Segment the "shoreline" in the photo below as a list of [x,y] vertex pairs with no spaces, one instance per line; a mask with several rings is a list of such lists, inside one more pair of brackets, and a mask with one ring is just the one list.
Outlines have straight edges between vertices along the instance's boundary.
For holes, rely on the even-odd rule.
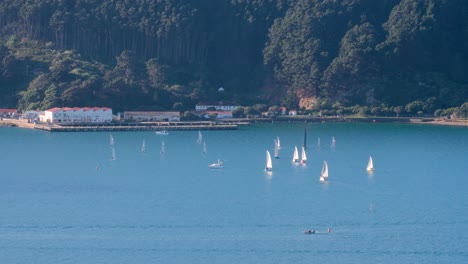
[[468,120],[447,120],[432,118],[399,117],[332,117],[306,117],[297,116],[293,117],[287,117],[265,118],[250,119],[252,123],[285,122],[317,122],[324,123],[328,122],[337,123],[384,123],[407,124],[426,124],[431,125],[460,126],[468,126]]
[[241,126],[245,126],[254,123],[296,122],[327,123],[325,122],[344,123],[382,123],[438,125],[460,127],[468,127],[468,120],[445,120],[433,118],[383,117],[318,117],[298,116],[288,117],[262,118],[236,118],[214,121],[191,121],[169,122],[152,122],[118,123],[92,124],[54,125],[28,123],[26,120],[4,119],[0,120],[0,127],[16,127],[54,132],[85,132],[108,131],[154,131],[167,130],[172,131],[195,130],[234,130]]

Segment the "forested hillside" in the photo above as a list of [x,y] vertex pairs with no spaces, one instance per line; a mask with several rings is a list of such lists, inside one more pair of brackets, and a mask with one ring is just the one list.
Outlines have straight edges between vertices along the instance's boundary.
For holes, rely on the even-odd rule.
[[[52,106],[75,106],[106,105],[118,110],[157,109],[188,110],[201,101],[227,101],[247,105],[259,103],[313,109],[334,105],[403,106],[413,103],[421,106],[421,111],[432,114],[436,109],[459,106],[468,99],[468,1],[460,0],[210,0],[1,0],[0,8],[0,107],[17,107],[23,110],[48,108]],[[218,92],[218,87],[224,87],[224,92]]]

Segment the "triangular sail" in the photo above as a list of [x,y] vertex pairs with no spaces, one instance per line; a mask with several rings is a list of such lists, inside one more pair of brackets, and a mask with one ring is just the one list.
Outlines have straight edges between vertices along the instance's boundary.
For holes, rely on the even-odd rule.
[[335,148],[336,146],[336,141],[334,136],[332,136],[331,148]]
[[274,156],[277,160],[279,157],[279,148],[276,144],[274,150]]
[[297,146],[295,146],[293,157],[293,162],[299,162],[299,156]]
[[370,155],[369,160],[367,166],[367,171],[373,171],[374,169],[372,157]]
[[307,161],[307,157],[306,152],[304,147],[302,147],[301,159],[301,163],[306,163]]
[[146,145],[145,140],[143,140],[141,148],[141,152],[144,153],[146,150]]
[[320,182],[324,182],[328,180],[328,166],[326,161],[324,161],[322,169],[320,176]]
[[112,135],[110,135],[110,146],[114,146],[114,142],[115,144],[114,139]]
[[266,152],[266,165],[265,170],[271,170],[272,168],[272,162],[270,154],[268,150]]
[[206,142],[203,142],[203,154],[206,154],[207,151]]
[[325,160],[322,168],[321,177],[326,178],[324,179],[328,178],[328,166],[326,161]]
[[278,147],[279,150],[281,147],[281,145],[279,136],[277,136],[276,142],[276,146]]
[[320,137],[318,137],[317,144],[317,149],[320,149],[320,143],[321,145]]
[[201,143],[203,139],[203,137],[201,131],[198,131],[198,134],[197,143]]

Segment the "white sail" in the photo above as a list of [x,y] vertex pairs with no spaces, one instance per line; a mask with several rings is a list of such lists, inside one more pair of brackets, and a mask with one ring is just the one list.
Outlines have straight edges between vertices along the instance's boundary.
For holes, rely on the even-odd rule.
[[369,160],[367,166],[367,171],[373,171],[374,169],[372,157],[370,155]]
[[206,154],[207,151],[206,142],[203,142],[203,152],[202,150],[203,154]]
[[279,136],[277,136],[276,143],[276,144],[279,150],[281,147],[281,145]]
[[110,135],[110,146],[114,146],[114,139],[112,135]]
[[279,148],[276,144],[274,150],[274,155],[275,159],[279,159]]
[[304,147],[302,147],[301,159],[301,163],[306,163],[307,161],[307,157],[306,152]]
[[203,138],[201,131],[198,131],[198,134],[197,143],[201,144],[200,143],[202,142]]
[[320,181],[322,181],[322,182],[327,180],[328,178],[328,166],[326,161],[324,161],[320,177]]
[[146,145],[145,140],[143,140],[141,148],[141,152],[144,153],[146,150]]
[[163,140],[161,146],[161,152],[160,150],[161,154],[163,154],[165,153],[165,144]]
[[332,137],[331,148],[335,148],[336,146],[336,141],[333,135]]
[[318,137],[317,144],[317,149],[320,149],[320,145],[321,141],[320,143],[320,137]]
[[299,162],[299,156],[297,146],[295,146],[293,157],[293,162]]
[[266,152],[266,165],[265,170],[268,171],[272,170],[272,162],[270,154],[268,150]]

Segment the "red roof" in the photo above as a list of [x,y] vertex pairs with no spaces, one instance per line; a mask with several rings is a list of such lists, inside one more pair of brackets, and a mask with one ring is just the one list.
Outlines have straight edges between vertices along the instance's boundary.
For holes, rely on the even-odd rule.
[[0,109],[0,112],[3,113],[17,113],[17,109]]
[[[75,107],[72,108],[68,107],[61,108],[57,107],[53,107],[55,108],[52,108],[45,111],[53,112],[60,111],[60,110],[67,111],[72,111],[70,110],[77,111],[81,110],[86,111],[94,110],[93,111],[99,110],[108,111],[106,110],[111,110],[111,108],[103,107],[81,107],[83,108]],[[15,111],[16,113],[16,108]]]
[[62,110],[62,108],[55,107],[47,110],[46,111],[52,112],[56,112]]

